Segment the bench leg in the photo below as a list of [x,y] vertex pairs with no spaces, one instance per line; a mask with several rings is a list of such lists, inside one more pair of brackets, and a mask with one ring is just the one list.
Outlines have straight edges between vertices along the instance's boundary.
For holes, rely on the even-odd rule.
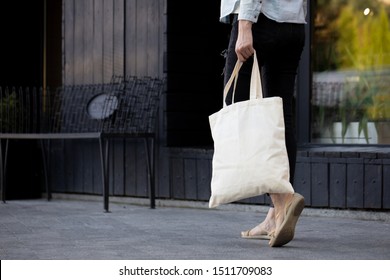
[[107,139],[105,140],[101,138],[99,138],[100,154],[101,164],[102,182],[103,188],[103,192],[104,210],[109,213],[109,183],[108,179],[109,175],[108,163],[109,155],[109,140]]
[[155,183],[154,172],[155,168],[154,163],[155,163],[154,156],[154,138],[150,138],[150,148],[149,145],[149,140],[148,138],[144,138],[145,147],[146,151],[147,159],[147,167],[148,171],[149,187],[150,207],[151,209],[155,209]]

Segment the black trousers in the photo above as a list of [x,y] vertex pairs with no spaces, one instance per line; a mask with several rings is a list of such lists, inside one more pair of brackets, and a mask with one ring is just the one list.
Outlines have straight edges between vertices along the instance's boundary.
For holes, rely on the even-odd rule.
[[[278,96],[282,97],[283,101],[286,141],[286,145],[289,158],[290,170],[290,181],[293,185],[295,171],[296,153],[295,120],[293,114],[293,104],[295,85],[297,70],[304,44],[305,38],[304,24],[280,23],[272,20],[261,14],[259,17],[258,22],[253,24],[252,28],[254,47],[256,51],[261,72],[263,88],[263,93],[265,97]],[[244,63],[240,70],[237,82],[234,102],[244,101],[249,99],[249,93],[251,73],[253,62],[253,57]],[[224,81],[227,82],[234,68],[237,58],[235,51],[235,46],[238,34],[238,23],[235,18],[233,21],[230,40],[226,60]],[[232,92],[229,92],[226,99],[228,105],[232,103]]]

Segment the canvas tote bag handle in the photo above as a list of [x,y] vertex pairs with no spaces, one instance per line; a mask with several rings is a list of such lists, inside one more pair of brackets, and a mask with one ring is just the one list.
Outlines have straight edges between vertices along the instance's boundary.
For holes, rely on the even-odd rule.
[[[261,78],[256,52],[254,52],[254,56],[251,76],[250,87],[250,99],[262,99],[263,97]],[[243,64],[244,63],[238,60],[237,60],[236,64],[228,81],[225,86],[223,96],[223,105],[225,108],[226,104],[226,97],[231,87],[233,82],[234,82],[233,94],[232,99],[232,103],[234,103],[234,98],[236,86],[237,81],[239,72],[240,69]]]

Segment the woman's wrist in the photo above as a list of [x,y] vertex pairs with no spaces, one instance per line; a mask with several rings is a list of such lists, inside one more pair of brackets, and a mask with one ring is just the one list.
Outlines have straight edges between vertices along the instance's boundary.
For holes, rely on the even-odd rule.
[[242,31],[240,30],[245,31],[250,30],[252,29],[252,25],[253,23],[251,21],[247,20],[239,20],[239,30]]

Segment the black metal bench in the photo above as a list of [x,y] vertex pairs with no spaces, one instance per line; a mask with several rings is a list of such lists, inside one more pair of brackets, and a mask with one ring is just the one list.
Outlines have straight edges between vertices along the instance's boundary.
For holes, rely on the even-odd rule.
[[[0,89],[0,177],[1,199],[5,202],[7,164],[9,141],[13,139],[38,140],[41,146],[47,199],[51,200],[51,190],[48,178],[45,140],[50,144],[50,140],[61,139],[97,139],[99,143],[99,149],[102,178],[104,209],[109,212],[109,170],[108,166],[109,150],[109,140],[115,138],[139,138],[144,140],[147,158],[150,207],[155,208],[154,156],[155,128],[160,94],[164,87],[164,80],[147,77],[140,78],[132,77],[114,76],[110,84],[64,86],[54,91],[47,90],[25,89]],[[5,150],[3,156],[2,140],[5,140]]]

